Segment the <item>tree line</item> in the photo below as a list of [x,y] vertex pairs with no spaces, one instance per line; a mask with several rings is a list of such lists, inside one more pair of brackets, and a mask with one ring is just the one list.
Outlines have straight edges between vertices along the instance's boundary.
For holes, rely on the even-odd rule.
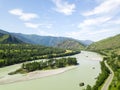
[[14,72],[9,73],[10,75],[23,72],[29,72],[37,70],[41,70],[52,69],[60,68],[72,65],[78,65],[76,58],[70,57],[66,58],[54,59],[45,60],[43,62],[43,60],[38,62],[36,61],[31,62],[23,63],[20,69],[19,69]]
[[85,90],[99,90],[100,87],[105,81],[109,75],[110,73],[109,69],[107,68],[104,62],[104,60],[100,62],[101,66],[101,72],[97,78],[97,80],[94,86],[92,87],[89,85],[88,84]]
[[65,49],[60,49],[51,47],[47,47],[39,45],[23,44],[0,44],[0,67],[11,65],[18,63],[22,63],[23,62],[35,60],[40,59],[46,59],[50,58],[63,56],[67,56],[75,54],[80,53],[80,51],[77,51],[67,52],[67,54]]
[[120,55],[116,53],[113,51],[113,53],[112,51],[110,55],[106,57],[108,59],[108,63],[111,67],[114,72],[114,77],[111,84],[109,88],[111,90],[115,89],[116,90],[120,90]]

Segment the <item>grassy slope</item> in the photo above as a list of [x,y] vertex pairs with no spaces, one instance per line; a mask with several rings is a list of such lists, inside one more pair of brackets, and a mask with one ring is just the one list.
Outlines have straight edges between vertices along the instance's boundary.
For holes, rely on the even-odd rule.
[[0,42],[2,42],[8,38],[10,36],[8,35],[3,35],[1,36],[0,37]]
[[0,43],[3,44],[8,44],[9,43],[10,44],[14,44],[23,43],[25,43],[15,37],[8,34],[2,34],[4,35],[0,35]]
[[[108,56],[109,57],[111,57],[112,54],[112,57],[114,57],[114,54],[112,53],[118,54],[116,55],[120,55],[120,34],[117,35],[106,39],[105,39],[94,43],[90,45],[87,49],[100,52],[100,53],[104,55],[104,54]],[[116,78],[119,78],[120,76],[119,72],[120,74],[120,68],[119,70],[120,66],[120,60],[118,60],[118,56],[114,58],[108,59],[108,63],[110,64],[112,68],[119,68],[113,72],[115,72],[115,75],[111,84],[111,89],[109,87],[109,90],[114,90],[118,90],[118,87],[120,87],[120,81]]]
[[87,48],[90,50],[98,50],[111,49],[115,48],[120,47],[120,34],[115,36],[99,41],[92,44]]
[[74,50],[80,50],[85,48],[86,47],[77,41],[73,40],[67,40],[63,42],[58,44],[56,47],[61,48],[69,49]]

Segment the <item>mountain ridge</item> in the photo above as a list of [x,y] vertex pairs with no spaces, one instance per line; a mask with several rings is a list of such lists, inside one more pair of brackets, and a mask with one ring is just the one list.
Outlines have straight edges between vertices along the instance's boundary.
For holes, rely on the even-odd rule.
[[66,49],[79,50],[81,50],[85,48],[85,46],[79,42],[75,40],[67,40],[63,41],[63,42],[56,45],[57,48],[63,48],[64,47]]
[[58,47],[62,48],[66,48],[69,47],[71,49],[76,48],[76,44],[79,50],[80,47],[80,49],[84,49],[82,48],[92,43],[92,41],[88,40],[79,40],[71,38],[66,37],[62,37],[48,36],[42,36],[34,34],[27,34],[17,33],[13,33],[2,30],[0,30],[0,32],[4,34],[8,34],[26,43],[33,44],[42,45],[46,46],[50,46],[60,48]]
[[89,46],[88,47],[87,49],[92,50],[101,50],[108,49],[112,49],[120,47],[120,34],[113,36],[99,41],[97,42],[95,42]]
[[1,30],[0,31],[0,44],[17,44],[24,43],[24,42],[13,36],[9,33],[5,31]]

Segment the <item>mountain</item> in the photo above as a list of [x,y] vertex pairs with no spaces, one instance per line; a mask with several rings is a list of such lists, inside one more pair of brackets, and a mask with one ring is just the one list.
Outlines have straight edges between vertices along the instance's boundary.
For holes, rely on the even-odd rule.
[[79,40],[74,39],[65,37],[60,37],[46,36],[34,35],[33,33],[32,35],[26,34],[16,33],[12,33],[1,30],[0,31],[1,33],[8,34],[13,37],[15,37],[15,38],[20,40],[21,41],[26,42],[24,43],[34,44],[48,46],[56,47],[65,48],[74,49],[72,48],[76,49],[80,48],[80,49],[89,44],[89,41],[85,41]]
[[81,43],[81,41],[70,38],[63,37],[59,37],[47,36],[31,35],[22,34],[18,33],[12,33],[14,36],[25,42],[33,44],[37,44],[42,45],[55,47],[69,49],[67,48],[72,49],[79,49],[77,48],[83,49],[84,45],[84,44]]
[[10,34],[12,33],[10,33],[5,31],[0,29],[0,43],[3,44],[16,44],[25,43],[14,36]]
[[76,40],[70,39],[64,41],[63,42],[56,45],[57,48],[62,48],[76,50],[80,50],[85,48],[85,46]]
[[9,44],[7,43],[11,44],[15,44],[22,43],[24,42],[20,40],[13,36],[9,34],[6,34],[0,33],[0,43],[3,44]]
[[12,33],[14,36],[25,42],[34,44],[38,44],[48,46],[55,46],[60,43],[62,43],[67,40],[74,40],[80,42],[82,45],[87,46],[93,43],[93,41],[89,40],[78,40],[70,38],[64,37],[60,37],[46,36],[34,35],[30,35],[18,33]]
[[108,49],[112,49],[120,47],[120,34],[118,34],[118,35],[104,39],[94,43],[87,47],[89,48],[86,49],[93,50],[101,50]]
[[80,44],[81,43],[86,46],[88,46],[94,42],[90,40],[80,40]]
[[32,35],[23,34],[17,33],[13,33],[11,34],[23,41],[28,43],[35,44],[43,45],[48,46],[54,46],[59,43],[64,41],[65,40],[69,39],[64,37],[60,37],[46,36]]
[[0,33],[3,34],[10,34],[10,33],[1,29],[0,28]]

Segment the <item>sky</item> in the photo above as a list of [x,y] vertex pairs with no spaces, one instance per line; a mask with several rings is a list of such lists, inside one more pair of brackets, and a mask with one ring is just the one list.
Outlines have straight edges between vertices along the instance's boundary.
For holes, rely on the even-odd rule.
[[98,41],[105,38],[116,35],[116,34],[120,34],[120,0],[0,0],[0,29],[10,32],[20,33],[29,34],[35,34],[45,36],[50,36],[69,37],[81,40],[87,40]]

